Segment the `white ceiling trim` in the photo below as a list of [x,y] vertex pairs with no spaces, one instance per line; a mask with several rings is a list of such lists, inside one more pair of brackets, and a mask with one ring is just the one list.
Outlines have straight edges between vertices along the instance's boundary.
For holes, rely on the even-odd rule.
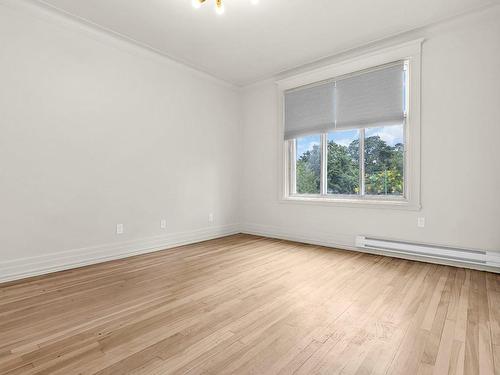
[[78,31],[92,34],[101,38],[108,43],[119,43],[127,48],[129,52],[138,53],[146,53],[157,58],[160,58],[163,62],[177,65],[187,69],[207,79],[227,87],[239,90],[240,86],[223,78],[218,77],[211,73],[203,70],[187,62],[172,56],[145,43],[138,41],[133,38],[97,24],[96,23],[49,4],[42,0],[0,0],[0,4],[10,8],[27,12],[36,17],[55,22],[61,26],[66,27],[70,27]]
[[477,13],[498,5],[498,2],[492,2],[439,20],[420,27],[397,33],[349,48],[337,53],[314,59],[305,63],[269,74],[264,75],[260,78],[241,83],[233,82],[198,66],[129,36],[106,27],[42,0],[0,0],[0,4],[13,8],[28,10],[37,15],[51,16],[51,18],[62,22],[66,25],[78,25],[83,30],[104,36],[108,41],[115,40],[135,47],[136,51],[140,49],[161,58],[166,61],[180,65],[202,76],[227,87],[238,89],[254,86],[264,81],[282,79],[311,69],[315,69],[324,65],[350,58],[358,54],[365,53],[370,50],[387,46],[391,43],[396,43],[421,37],[424,31],[431,27],[462,18],[472,13]]
[[347,60],[354,59],[359,56],[377,52],[382,49],[390,49],[397,45],[401,45],[418,41],[423,42],[430,30],[441,27],[473,15],[481,13],[495,7],[500,7],[499,3],[491,3],[486,5],[468,10],[459,14],[444,18],[432,23],[423,26],[398,33],[347,49],[335,54],[323,57],[279,72],[272,76],[266,76],[259,80],[252,82],[244,86],[250,86],[273,79],[275,81],[283,81],[290,77],[306,73],[312,70],[321,69],[322,67],[336,63],[341,63]]

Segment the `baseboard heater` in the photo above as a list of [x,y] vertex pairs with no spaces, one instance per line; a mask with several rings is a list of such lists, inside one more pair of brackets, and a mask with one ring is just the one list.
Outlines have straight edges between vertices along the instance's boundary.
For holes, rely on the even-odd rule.
[[376,250],[388,253],[404,255],[408,255],[447,261],[460,262],[460,263],[476,265],[499,268],[500,273],[500,252],[496,252],[477,250],[473,250],[424,244],[402,241],[390,240],[364,236],[356,236],[356,246],[361,249]]

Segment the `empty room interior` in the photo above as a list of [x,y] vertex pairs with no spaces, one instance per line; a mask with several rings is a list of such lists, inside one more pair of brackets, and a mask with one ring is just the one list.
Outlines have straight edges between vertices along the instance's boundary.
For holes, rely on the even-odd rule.
[[0,375],[227,374],[293,374],[500,375],[500,51],[500,1],[491,0],[0,0]]

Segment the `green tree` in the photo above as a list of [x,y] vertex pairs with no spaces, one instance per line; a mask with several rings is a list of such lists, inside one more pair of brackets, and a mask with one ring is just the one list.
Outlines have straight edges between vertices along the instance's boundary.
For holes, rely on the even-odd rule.
[[[378,136],[373,136],[365,138],[365,184],[366,194],[375,195],[402,195],[404,190],[404,145],[400,143],[390,146]],[[329,194],[359,194],[360,189],[359,182],[359,141],[355,140],[347,146],[340,145],[332,141],[328,141],[327,168],[327,185]],[[311,149],[299,156],[296,166],[296,180],[297,194],[316,194],[320,193],[321,158],[320,147],[316,145]]]
[[305,152],[301,155],[297,161],[296,168],[296,179],[297,183],[296,185],[297,193],[302,194],[318,194],[320,191],[320,179],[321,161],[320,149],[318,145],[314,145],[312,149]]
[[376,195],[387,195],[389,194],[402,195],[404,187],[404,145],[399,143],[394,146],[390,146],[378,136],[366,137],[365,144],[365,186],[367,194]]
[[328,194],[355,194],[359,193],[359,141],[352,141],[348,147],[338,144],[332,141],[328,141],[328,157],[327,178]]

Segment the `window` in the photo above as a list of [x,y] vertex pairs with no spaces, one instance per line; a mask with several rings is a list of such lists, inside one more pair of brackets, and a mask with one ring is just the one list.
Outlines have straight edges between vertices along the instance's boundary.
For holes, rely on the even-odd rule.
[[[366,196],[400,198],[404,198],[405,180],[405,155],[404,124],[372,128],[366,128],[343,131],[332,131],[327,133],[306,136],[291,140],[290,151],[292,155],[291,160],[295,160],[295,171],[292,183],[295,187],[295,195],[300,195],[348,196],[352,198]],[[326,172],[322,174],[322,164],[326,164]],[[326,139],[326,147],[322,147],[322,139]],[[321,188],[323,184],[327,185],[323,193]]]
[[[283,171],[282,197],[286,200],[308,202],[329,202],[347,204],[375,204],[379,206],[419,208],[419,155],[420,117],[419,113],[420,67],[420,40],[394,49],[381,58],[384,53],[367,56],[354,60],[353,65],[358,69],[349,71],[349,63],[343,63],[279,81],[283,99],[283,126],[284,152],[281,164]],[[370,65],[370,61],[377,61],[379,65]],[[311,80],[318,76],[317,83]]]

